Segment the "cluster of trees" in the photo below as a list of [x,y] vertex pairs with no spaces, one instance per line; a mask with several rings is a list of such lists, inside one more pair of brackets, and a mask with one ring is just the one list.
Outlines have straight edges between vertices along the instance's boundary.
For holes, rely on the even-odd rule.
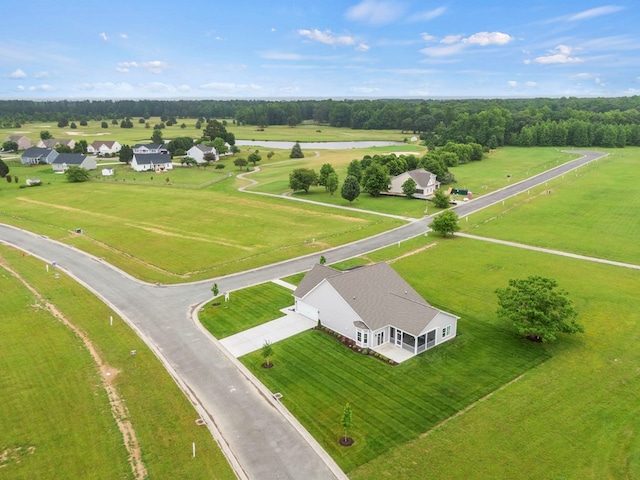
[[285,125],[294,126],[303,121],[359,129],[392,129],[418,135],[431,146],[443,146],[449,141],[460,143],[477,143],[490,149],[504,145],[611,146],[640,145],[640,96],[613,98],[595,98],[452,100],[309,100],[287,101],[239,100],[194,100],[168,101],[164,100],[80,101],[41,101],[7,100],[0,101],[0,125],[12,129],[27,121],[54,121],[65,127],[73,119],[86,126],[87,120],[102,121],[103,128],[108,128],[107,120],[111,119],[111,124],[131,128],[130,119],[135,116],[144,119],[159,116],[165,125],[177,124],[177,118],[196,118],[200,124],[215,118],[232,118],[239,123],[265,127],[269,125]]

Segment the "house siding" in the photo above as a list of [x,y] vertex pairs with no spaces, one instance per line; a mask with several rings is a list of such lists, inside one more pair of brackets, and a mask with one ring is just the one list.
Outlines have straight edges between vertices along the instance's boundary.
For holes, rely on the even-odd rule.
[[305,302],[314,305],[321,305],[319,312],[319,319],[323,325],[355,341],[356,339],[356,329],[353,322],[362,320],[342,298],[328,282],[323,281],[304,297]]

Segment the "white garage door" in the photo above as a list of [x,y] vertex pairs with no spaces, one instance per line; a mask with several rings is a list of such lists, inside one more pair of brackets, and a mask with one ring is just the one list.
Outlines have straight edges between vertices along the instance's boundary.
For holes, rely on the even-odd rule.
[[297,312],[315,321],[319,320],[318,319],[318,310],[315,308],[303,302],[298,300],[297,303]]

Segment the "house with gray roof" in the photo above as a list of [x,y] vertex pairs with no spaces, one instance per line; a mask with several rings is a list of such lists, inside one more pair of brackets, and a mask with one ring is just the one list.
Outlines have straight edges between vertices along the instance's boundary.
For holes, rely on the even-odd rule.
[[61,173],[66,171],[69,166],[77,166],[86,170],[94,170],[97,168],[95,159],[79,153],[62,153],[57,156],[52,163],[53,172]]
[[422,168],[405,172],[391,178],[390,183],[389,193],[398,194],[403,194],[402,185],[410,178],[414,180],[416,184],[416,193],[413,197],[420,198],[424,198],[432,196],[440,185],[440,182],[437,181],[436,175]]
[[52,149],[46,148],[31,147],[25,150],[21,156],[21,163],[26,165],[45,164],[51,164],[59,154],[58,152]]
[[57,138],[59,139],[52,138],[50,139],[46,139],[42,140],[42,139],[37,142],[36,146],[42,148],[49,148],[53,149],[59,145],[63,145],[67,146],[71,149],[73,149],[75,145],[75,140],[71,139]]
[[215,159],[214,161],[219,161],[219,156],[217,151],[215,147],[209,146],[202,144],[198,144],[190,148],[186,153],[186,155],[194,159],[197,163],[201,164],[206,162],[204,158],[205,154],[210,153],[214,155]]
[[135,153],[131,162],[131,166],[134,170],[139,172],[146,171],[150,171],[161,172],[173,169],[173,164],[170,155],[158,153]]
[[386,263],[378,263],[346,271],[341,271],[317,264],[308,272],[293,293],[296,312],[315,321],[320,321],[322,325],[351,339],[360,347],[376,349],[385,346],[393,346],[415,355],[456,337],[458,317],[432,306]]
[[152,153],[161,154],[167,154],[169,153],[164,144],[135,144],[132,149],[134,154],[148,154]]

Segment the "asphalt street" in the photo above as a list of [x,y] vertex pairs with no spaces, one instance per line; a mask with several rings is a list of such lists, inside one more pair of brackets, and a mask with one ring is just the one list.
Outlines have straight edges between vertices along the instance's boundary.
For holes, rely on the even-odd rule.
[[[97,258],[53,240],[5,225],[0,224],[0,241],[16,247],[49,263],[55,261],[60,268],[91,290],[129,323],[161,360],[203,417],[233,466],[239,478],[264,479],[321,479],[346,478],[337,465],[317,443],[259,383],[209,335],[193,322],[191,314],[197,306],[211,298],[211,285],[216,281],[220,290],[229,292],[310,269],[322,253],[331,264],[412,238],[427,231],[431,217],[426,217],[390,231],[363,240],[310,255],[247,271],[201,282],[171,286],[154,285],[141,282]],[[585,156],[531,178],[457,206],[455,210],[462,217],[566,173],[607,154],[597,152],[577,152]]]

